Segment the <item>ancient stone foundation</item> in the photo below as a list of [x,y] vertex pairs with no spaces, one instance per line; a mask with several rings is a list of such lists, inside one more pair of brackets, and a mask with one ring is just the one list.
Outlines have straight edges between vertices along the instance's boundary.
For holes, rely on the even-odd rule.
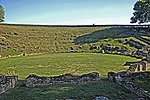
[[69,74],[62,75],[58,76],[50,77],[43,77],[35,75],[29,75],[26,79],[26,87],[31,87],[44,86],[56,84],[75,84],[82,83],[84,84],[88,82],[91,82],[100,80],[99,74],[96,72],[91,72],[93,73],[85,74],[84,74],[80,76]]
[[123,86],[127,89],[135,94],[139,97],[145,98],[143,99],[146,100],[150,100],[150,93],[147,91],[146,91],[143,89],[137,86],[132,82],[129,80],[140,78],[148,78],[149,80],[150,76],[150,72],[142,72],[132,73],[122,72],[118,73],[110,72],[108,74],[108,79],[117,83]]
[[18,80],[18,76],[8,76],[0,75],[0,94],[1,94],[12,88],[14,88],[17,84]]

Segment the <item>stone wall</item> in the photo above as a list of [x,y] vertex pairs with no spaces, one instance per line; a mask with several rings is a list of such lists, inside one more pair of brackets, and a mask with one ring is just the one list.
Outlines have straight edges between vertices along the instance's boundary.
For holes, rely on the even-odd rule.
[[0,75],[0,94],[1,94],[12,88],[13,88],[17,85],[18,81],[18,76],[8,76]]
[[142,61],[135,63],[130,65],[130,66],[127,71],[128,72],[134,72],[147,71],[148,67],[148,64],[150,64],[146,61]]
[[126,43],[129,44],[131,46],[133,46],[138,49],[142,49],[143,46],[146,46],[144,45],[139,42],[135,41],[132,39],[131,39]]
[[100,80],[99,74],[96,72],[91,72],[93,73],[85,74],[84,74],[80,76],[73,75],[71,74],[67,74],[58,76],[50,77],[43,77],[39,76],[32,74],[34,75],[29,75],[26,79],[26,87],[30,87],[43,86],[51,85],[56,84],[73,84],[84,83],[82,84],[89,82],[97,81]]
[[108,79],[117,83],[123,86],[127,89],[135,94],[140,97],[145,98],[144,100],[147,99],[145,100],[150,100],[150,92],[146,91],[143,89],[137,86],[132,82],[130,82],[131,78],[133,81],[133,79],[142,78],[140,77],[145,78],[150,78],[150,72],[142,72],[132,73],[122,72],[118,73],[110,72],[108,74]]

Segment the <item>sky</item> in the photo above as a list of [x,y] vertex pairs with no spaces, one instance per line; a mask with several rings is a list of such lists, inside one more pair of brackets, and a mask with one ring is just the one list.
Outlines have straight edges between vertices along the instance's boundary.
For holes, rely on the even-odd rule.
[[3,6],[5,10],[5,23],[11,23],[16,24],[14,23],[23,24],[34,24],[63,25],[89,25],[96,24],[94,25],[111,24],[130,24],[130,19],[133,15],[133,7],[135,3],[138,0],[0,0],[0,5],[4,5]]

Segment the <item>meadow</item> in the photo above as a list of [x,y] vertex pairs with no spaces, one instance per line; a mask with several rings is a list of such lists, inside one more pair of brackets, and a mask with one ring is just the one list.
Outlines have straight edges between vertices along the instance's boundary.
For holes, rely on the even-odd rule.
[[101,76],[106,78],[107,72],[112,71],[116,72],[121,71],[128,69],[128,66],[123,66],[126,62],[130,62],[139,61],[140,59],[133,58],[125,56],[115,55],[108,54],[92,53],[62,53],[60,54],[48,54],[32,55],[16,57],[8,58],[4,59],[0,59],[0,69],[2,74],[11,74],[18,75],[19,77],[19,79],[25,79],[26,76],[32,73],[40,75],[57,75],[64,74],[68,73],[78,75],[95,71],[98,72]]
[[[132,100],[132,98],[136,97],[136,96],[128,91],[124,88],[120,86],[115,83],[110,81],[106,78],[107,76],[107,72],[112,71],[116,72],[125,70],[129,67],[125,66],[123,66],[127,61],[130,62],[139,61],[140,59],[133,58],[125,56],[108,54],[92,53],[63,53],[59,54],[47,54],[31,55],[16,57],[1,59],[0,60],[0,69],[3,74],[8,74],[19,75],[20,85],[18,86],[14,89],[8,91],[0,96],[0,100],[44,100],[54,100],[59,99],[57,100],[62,100],[72,98],[70,99],[85,100],[92,100],[96,96],[100,95],[104,95],[112,99],[112,100],[125,99]],[[38,75],[51,76],[69,73],[77,75],[78,75],[95,71],[99,73],[101,78],[101,80],[97,82],[85,84],[69,85],[54,85],[46,87],[26,88],[24,84],[24,80],[29,74],[33,73]]]

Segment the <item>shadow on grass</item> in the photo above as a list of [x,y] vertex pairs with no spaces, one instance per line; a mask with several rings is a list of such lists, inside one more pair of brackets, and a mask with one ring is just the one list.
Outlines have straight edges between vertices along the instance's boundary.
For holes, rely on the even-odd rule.
[[110,38],[118,38],[118,35],[122,34],[120,33],[124,33],[128,31],[129,31],[129,29],[119,28],[107,28],[105,29],[96,31],[92,33],[80,36],[74,39],[75,44],[80,44],[91,43],[98,42],[100,40]]
[[[118,99],[116,100],[126,99],[131,100],[129,99],[136,96],[134,95],[124,88],[119,85],[115,84],[117,83],[112,82],[105,78],[104,78],[100,80],[101,81],[91,83],[83,84],[78,84],[60,85],[52,85],[43,87],[27,88],[23,85],[19,85],[14,89],[12,89],[8,91],[0,96],[0,100],[57,100],[55,99],[62,100],[69,99],[86,100],[91,100],[95,98],[97,96],[101,95],[106,96],[111,99],[114,100]],[[22,80],[19,82],[23,83],[26,81]]]

